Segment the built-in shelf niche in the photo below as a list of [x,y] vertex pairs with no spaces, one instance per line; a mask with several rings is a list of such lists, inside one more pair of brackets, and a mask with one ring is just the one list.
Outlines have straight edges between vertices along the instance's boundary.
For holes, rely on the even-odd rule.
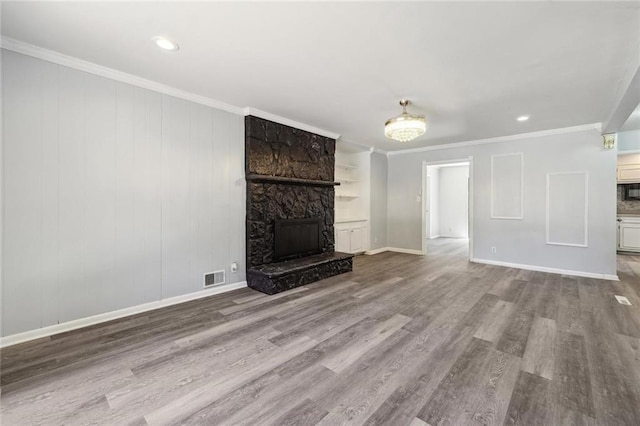
[[343,145],[338,141],[335,157],[336,158],[334,180],[341,184],[335,188],[335,223],[336,235],[357,230],[358,240],[358,250],[365,249],[368,245],[369,196],[370,152]]

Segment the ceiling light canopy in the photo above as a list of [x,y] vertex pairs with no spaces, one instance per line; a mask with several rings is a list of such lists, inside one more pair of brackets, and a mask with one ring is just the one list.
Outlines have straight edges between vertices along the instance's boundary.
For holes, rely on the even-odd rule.
[[412,140],[422,135],[426,132],[427,124],[424,116],[412,115],[406,112],[406,107],[410,104],[410,100],[403,99],[398,103],[403,107],[403,111],[401,115],[388,119],[385,124],[385,136],[396,141],[405,142]]
[[170,51],[175,51],[179,50],[179,45],[173,41],[164,37],[154,37],[152,40],[154,41],[156,45],[162,49]]

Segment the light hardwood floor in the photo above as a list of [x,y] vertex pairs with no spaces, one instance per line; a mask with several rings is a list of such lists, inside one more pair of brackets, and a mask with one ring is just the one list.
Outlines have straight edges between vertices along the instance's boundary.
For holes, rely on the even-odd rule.
[[[618,256],[620,282],[571,277],[470,263],[466,259],[466,241],[432,241],[426,257],[394,253],[357,257],[353,272],[270,297],[244,289],[8,348],[2,351],[2,425],[168,424],[253,425],[365,424],[369,425],[506,424],[612,424],[640,425],[640,256]],[[618,305],[613,294],[627,295],[634,306]]]

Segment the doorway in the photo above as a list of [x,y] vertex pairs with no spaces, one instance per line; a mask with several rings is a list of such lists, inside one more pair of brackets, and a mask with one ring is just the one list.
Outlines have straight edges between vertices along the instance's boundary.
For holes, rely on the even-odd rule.
[[422,177],[423,210],[422,225],[422,254],[435,254],[445,249],[458,248],[455,250],[464,250],[468,252],[468,258],[472,257],[473,224],[472,219],[472,157],[461,159],[451,160],[440,162],[424,162]]

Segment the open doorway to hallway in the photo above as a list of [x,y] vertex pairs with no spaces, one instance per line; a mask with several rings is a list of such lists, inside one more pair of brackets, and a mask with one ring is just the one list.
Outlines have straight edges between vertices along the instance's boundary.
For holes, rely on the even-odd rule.
[[471,159],[465,159],[445,162],[431,163],[424,163],[423,168],[423,231],[423,253],[430,254],[438,251],[446,241],[454,242],[456,247],[462,248],[469,252],[471,231],[470,210],[470,194],[471,186],[470,179]]

